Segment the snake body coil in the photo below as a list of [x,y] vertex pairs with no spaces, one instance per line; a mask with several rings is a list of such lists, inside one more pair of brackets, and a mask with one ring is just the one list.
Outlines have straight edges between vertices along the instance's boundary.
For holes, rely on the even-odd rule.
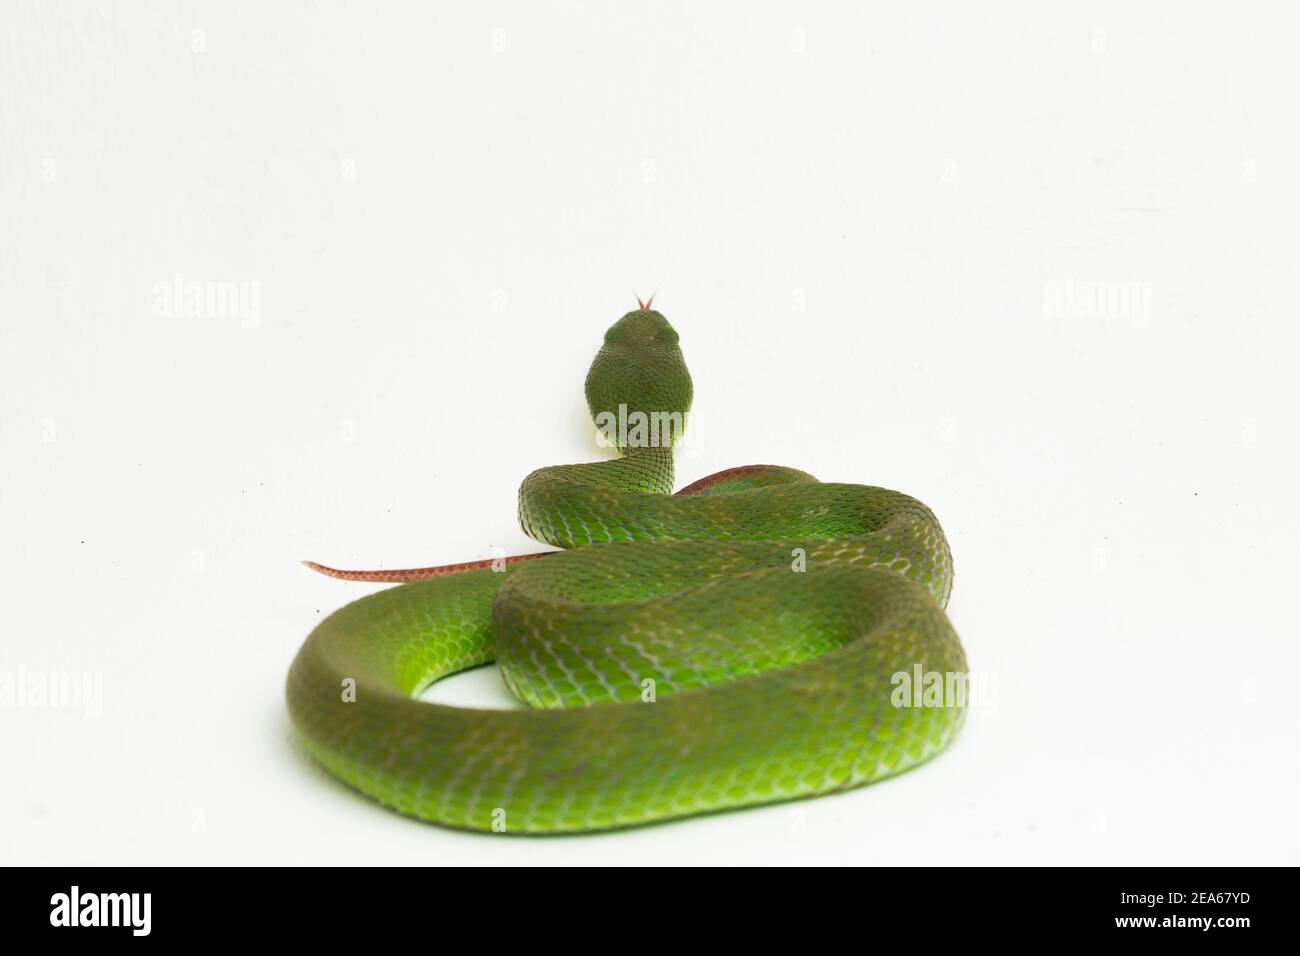
[[[332,614],[311,633],[292,665],[286,689],[291,717],[312,756],[342,780],[403,813],[450,826],[512,833],[597,830],[842,790],[906,771],[942,749],[962,724],[962,700],[918,698],[906,687],[916,674],[965,675],[965,655],[944,613],[952,578],[949,547],[930,509],[906,495],[880,488],[821,482],[794,468],[755,466],[719,473],[673,496],[673,433],[666,442],[620,437],[622,457],[605,462],[543,468],[525,479],[519,494],[519,518],[529,536],[568,550],[534,560],[439,575],[365,597]],[[691,404],[691,382],[673,329],[659,312],[642,308],[612,325],[587,377],[586,393],[595,420],[682,420]],[[420,702],[415,696],[438,678],[495,660],[524,710],[475,710]]]

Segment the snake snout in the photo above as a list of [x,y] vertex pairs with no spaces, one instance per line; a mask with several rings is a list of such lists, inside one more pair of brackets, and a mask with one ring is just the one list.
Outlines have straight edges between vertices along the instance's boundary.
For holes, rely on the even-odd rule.
[[[611,442],[621,448],[647,444],[671,447],[682,434],[693,397],[693,385],[679,346],[678,334],[662,314],[647,307],[627,313],[609,328],[588,373],[585,390],[592,419]],[[662,438],[663,427],[649,429],[652,434],[649,439],[639,437],[638,420],[659,423],[667,415],[668,438]]]
[[604,336],[606,344],[622,343],[630,347],[645,346],[660,344],[670,345],[678,342],[678,334],[662,313],[647,307],[628,312],[609,328]]

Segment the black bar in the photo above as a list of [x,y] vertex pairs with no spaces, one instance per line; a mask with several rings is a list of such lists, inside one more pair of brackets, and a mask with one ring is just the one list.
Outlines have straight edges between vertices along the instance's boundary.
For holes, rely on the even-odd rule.
[[[668,939],[703,921],[713,931],[756,932],[761,943],[769,933],[844,931],[873,939],[886,935],[947,949],[960,941],[1071,938],[1183,943],[1202,938],[1233,945],[1294,929],[1294,872],[1286,869],[1178,868],[1122,869],[917,868],[877,869],[822,879],[768,873],[753,881],[728,875],[726,884],[691,874],[622,874],[592,882],[578,873],[540,880],[535,874],[421,872],[409,869],[191,869],[69,868],[9,870],[11,888],[0,903],[6,940],[147,943],[151,941],[248,942],[263,926],[289,931],[296,942],[394,937],[424,928],[437,934],[483,922],[496,941],[502,931],[545,935],[581,932],[590,942],[602,938],[662,949]],[[84,914],[99,913],[117,926],[72,926],[68,917],[74,885]]]

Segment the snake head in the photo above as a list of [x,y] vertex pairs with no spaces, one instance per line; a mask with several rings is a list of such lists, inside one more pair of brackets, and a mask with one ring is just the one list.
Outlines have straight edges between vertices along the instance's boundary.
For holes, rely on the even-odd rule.
[[[608,434],[620,436],[616,442],[620,448],[639,445],[671,445],[681,437],[693,397],[693,385],[680,348],[678,334],[660,312],[646,307],[627,313],[610,327],[588,373],[585,388],[589,408],[597,427]],[[646,440],[638,441],[637,420],[644,420],[650,427],[644,432]],[[670,423],[667,439],[663,428],[652,426]],[[616,425],[617,432],[610,432],[610,424]]]

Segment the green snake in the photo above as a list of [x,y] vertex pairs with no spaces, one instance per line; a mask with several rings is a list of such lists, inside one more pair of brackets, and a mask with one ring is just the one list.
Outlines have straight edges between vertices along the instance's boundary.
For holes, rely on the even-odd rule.
[[[566,550],[412,571],[327,573],[354,579],[408,582],[350,603],[321,622],[303,644],[287,676],[287,702],[292,720],[310,755],[347,784],[402,813],[451,827],[510,833],[594,831],[840,791],[900,773],[936,754],[955,736],[965,714],[962,694],[919,694],[914,676],[932,688],[967,673],[964,652],[944,612],[952,582],[951,550],[930,508],[900,492],[854,484],[824,483],[793,467],[749,466],[722,471],[673,494],[673,448],[690,409],[694,389],[675,332],[663,315],[644,305],[610,326],[585,382],[592,418],[618,445],[619,456],[602,462],[546,467],[529,474],[519,490],[519,520],[530,537]],[[482,710],[425,703],[417,695],[443,676],[495,661],[508,687],[529,708]]]

